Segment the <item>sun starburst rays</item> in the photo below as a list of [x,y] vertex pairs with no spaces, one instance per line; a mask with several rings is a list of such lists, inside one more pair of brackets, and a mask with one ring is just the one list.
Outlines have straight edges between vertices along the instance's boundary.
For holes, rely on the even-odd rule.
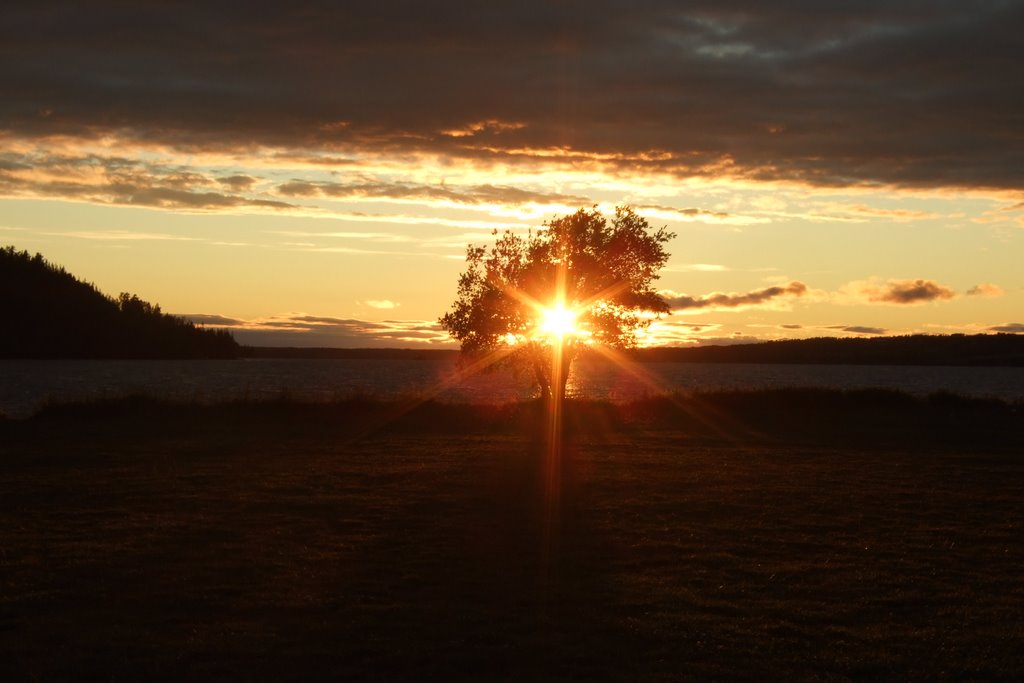
[[575,335],[580,331],[576,324],[577,314],[576,310],[566,307],[560,302],[541,311],[541,319],[538,326],[539,332],[560,340],[568,336]]

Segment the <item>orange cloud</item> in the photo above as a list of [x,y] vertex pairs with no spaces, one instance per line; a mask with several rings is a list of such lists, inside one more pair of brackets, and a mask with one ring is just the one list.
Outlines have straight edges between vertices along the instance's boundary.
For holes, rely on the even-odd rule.
[[981,283],[970,288],[966,293],[969,296],[994,297],[998,297],[1005,294],[1005,290],[997,284],[991,283]]
[[715,310],[748,308],[752,307],[776,305],[779,300],[798,298],[803,297],[809,290],[803,282],[793,281],[783,286],[773,286],[745,293],[724,293],[718,292],[696,297],[665,290],[660,293],[673,311],[683,311],[704,309]]
[[954,294],[952,290],[933,281],[919,279],[911,281],[891,281],[885,288],[871,292],[868,299],[875,302],[881,302],[899,304],[912,304],[938,300],[944,300],[953,298]]
[[850,283],[840,290],[842,296],[849,298],[851,303],[877,303],[899,305],[912,305],[952,299],[956,294],[953,290],[932,280],[922,279],[906,280],[889,280],[883,284],[873,281],[858,281]]

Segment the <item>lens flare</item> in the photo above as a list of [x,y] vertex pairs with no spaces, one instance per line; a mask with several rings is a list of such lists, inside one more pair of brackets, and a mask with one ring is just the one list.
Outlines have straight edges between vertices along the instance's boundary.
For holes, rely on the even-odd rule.
[[563,304],[556,304],[554,307],[542,309],[539,330],[545,336],[561,338],[572,335],[577,334],[579,331],[576,325],[577,311],[565,308]]

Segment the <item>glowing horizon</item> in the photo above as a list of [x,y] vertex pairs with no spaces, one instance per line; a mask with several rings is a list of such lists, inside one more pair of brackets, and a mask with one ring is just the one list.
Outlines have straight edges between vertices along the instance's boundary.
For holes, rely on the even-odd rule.
[[[262,345],[435,347],[453,344],[436,324],[454,293],[467,244],[489,244],[493,230],[524,233],[579,208],[630,206],[654,225],[678,233],[657,286],[675,311],[646,330],[643,344],[704,344],[820,336],[1024,332],[1024,277],[1018,263],[1024,244],[1024,179],[1018,145],[1020,76],[1018,38],[1010,29],[1022,19],[1019,2],[957,6],[938,14],[899,1],[863,14],[850,8],[794,21],[786,3],[744,9],[611,6],[571,20],[546,3],[503,8],[497,25],[487,12],[404,7],[382,25],[378,9],[355,7],[251,17],[247,32],[199,7],[181,6],[173,26],[226,37],[227,43],[195,39],[187,53],[160,8],[140,7],[130,15],[102,0],[87,7],[64,7],[61,40],[43,7],[19,10],[7,35],[9,83],[0,100],[0,243],[36,252],[113,295],[126,290],[199,323],[231,329],[243,343]],[[646,64],[643,79],[627,65]]]

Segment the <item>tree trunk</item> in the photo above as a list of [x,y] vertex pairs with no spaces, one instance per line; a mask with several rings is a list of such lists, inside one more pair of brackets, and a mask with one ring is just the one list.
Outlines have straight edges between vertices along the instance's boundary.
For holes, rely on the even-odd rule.
[[572,361],[570,357],[563,357],[560,377],[558,379],[558,397],[560,401],[564,400],[566,393],[566,389],[570,366]]
[[541,398],[548,401],[551,397],[551,382],[545,369],[543,361],[539,358],[535,356],[534,361],[534,368],[535,374],[541,393]]
[[574,348],[569,341],[563,341],[560,351],[560,362],[558,366],[559,377],[552,377],[552,383],[557,382],[557,397],[560,402],[564,400],[569,373],[573,357]]

